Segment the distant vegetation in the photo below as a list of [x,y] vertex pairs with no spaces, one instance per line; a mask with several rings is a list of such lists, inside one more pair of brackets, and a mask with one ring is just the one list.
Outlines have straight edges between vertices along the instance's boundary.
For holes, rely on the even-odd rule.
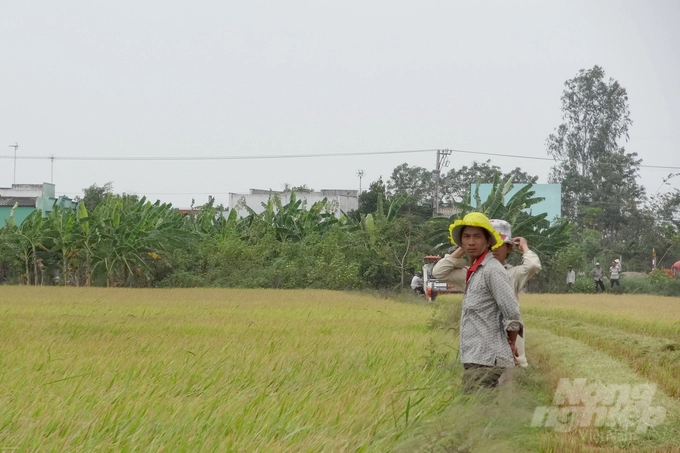
[[[623,271],[650,272],[653,248],[657,253],[657,266],[668,268],[680,258],[680,190],[647,196],[636,180],[641,160],[620,146],[632,125],[626,90],[612,79],[606,80],[603,69],[596,66],[567,81],[562,98],[563,121],[547,139],[547,151],[556,160],[549,181],[563,185],[563,218],[552,222],[543,215],[530,216],[525,210],[539,201],[530,185],[539,179],[517,168],[505,173],[489,161],[456,168],[441,174],[438,194],[434,192],[431,171],[404,163],[395,168],[386,184],[381,177],[359,196],[359,209],[336,217],[335,206],[325,200],[308,206],[295,195],[311,190],[305,185],[289,188],[292,198],[285,204],[274,194],[258,213],[246,206],[248,214],[242,218],[211,201],[184,216],[169,205],[126,194],[115,195],[111,184],[89,186],[76,210],[55,209],[46,218],[36,211],[19,226],[10,220],[0,232],[0,274],[6,282],[33,285],[160,287],[212,286],[266,288],[382,289],[394,290],[407,287],[412,273],[419,269],[423,255],[444,253],[449,246],[446,232],[448,224],[471,209],[471,187],[478,183],[493,183],[493,192],[474,209],[511,222],[515,236],[524,236],[541,257],[543,269],[528,287],[533,292],[565,292],[567,267],[572,265],[581,275],[573,291],[586,292],[594,289],[588,274],[596,260],[607,270],[613,258],[622,258]],[[660,275],[649,280],[622,277],[622,291],[678,295],[678,284]],[[435,195],[440,207],[457,208],[461,212],[450,218],[432,218]],[[505,198],[513,183],[529,184],[510,199]],[[670,174],[660,180],[660,189],[679,174]],[[517,263],[520,258],[516,252],[509,261]]]

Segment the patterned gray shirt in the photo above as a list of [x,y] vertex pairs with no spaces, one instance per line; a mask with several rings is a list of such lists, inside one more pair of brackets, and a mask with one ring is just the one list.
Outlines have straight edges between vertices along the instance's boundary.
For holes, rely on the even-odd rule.
[[477,269],[469,279],[464,293],[460,332],[460,355],[462,363],[472,363],[481,365],[507,367],[514,367],[514,359],[511,348],[508,343],[506,331],[523,331],[523,324],[520,317],[519,306],[514,289],[510,282],[508,274],[501,264],[493,257],[492,253],[488,253]]

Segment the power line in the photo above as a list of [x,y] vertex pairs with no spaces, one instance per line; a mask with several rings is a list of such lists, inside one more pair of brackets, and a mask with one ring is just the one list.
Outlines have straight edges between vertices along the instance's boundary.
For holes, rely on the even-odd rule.
[[[42,160],[87,161],[203,161],[226,160],[255,160],[278,159],[319,158],[401,154],[425,153],[438,151],[436,149],[421,149],[417,150],[404,150],[357,152],[333,153],[292,154],[280,155],[247,155],[225,156],[66,156],[62,157],[52,156],[17,156],[17,159]],[[554,162],[554,158],[533,156],[475,151],[455,149],[445,149],[453,153],[533,160],[550,161]],[[680,170],[680,166],[648,165],[642,164],[638,167],[671,170]],[[0,159],[14,158],[14,156],[6,155],[0,155]]]
[[[434,152],[438,149],[422,149],[420,150],[406,150],[384,151],[362,152],[332,153],[295,154],[281,155],[248,155],[226,156],[77,156],[55,157],[53,158],[59,160],[80,161],[197,161],[220,160],[252,160],[277,159],[313,158],[373,155],[400,154]],[[49,159],[52,157],[42,156],[23,156],[18,158],[31,159]],[[0,155],[0,158],[9,158],[13,156]]]

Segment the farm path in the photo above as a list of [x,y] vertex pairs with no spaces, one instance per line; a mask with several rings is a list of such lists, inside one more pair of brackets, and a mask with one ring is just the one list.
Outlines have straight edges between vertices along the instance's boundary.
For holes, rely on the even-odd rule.
[[[636,451],[657,451],[658,446],[663,446],[662,451],[677,451],[680,445],[680,401],[666,391],[660,380],[653,379],[629,359],[616,351],[612,345],[604,340],[607,334],[619,334],[615,332],[595,329],[596,326],[569,325],[562,319],[538,319],[534,317],[527,317],[527,324],[535,327],[527,333],[528,356],[535,365],[551,377],[555,383],[560,378],[576,379],[584,378],[590,383],[598,382],[606,385],[615,384],[626,384],[633,387],[640,384],[658,383],[652,405],[665,408],[666,416],[663,423],[641,435],[634,430],[615,429],[609,432],[605,444],[609,446],[616,445]],[[591,447],[593,451],[602,446],[602,438],[589,439],[584,437],[583,432],[575,431],[554,438],[558,446],[558,451],[587,451]],[[660,339],[638,335],[630,341],[637,341],[641,348],[657,346],[664,343]],[[576,335],[581,328],[595,330],[597,335],[590,336]],[[615,343],[618,337],[614,337],[610,342]]]
[[680,335],[673,326],[663,325],[653,326],[629,322],[625,318],[616,322],[600,317],[587,317],[563,311],[559,316],[529,309],[524,316],[528,325],[547,330],[561,336],[571,338],[626,362],[634,370],[656,384],[679,403],[680,400]]

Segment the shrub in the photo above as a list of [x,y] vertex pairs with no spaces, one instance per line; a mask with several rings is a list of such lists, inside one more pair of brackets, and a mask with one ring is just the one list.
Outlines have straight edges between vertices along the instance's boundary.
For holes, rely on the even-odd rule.
[[577,293],[595,293],[595,285],[594,280],[590,277],[582,276],[577,277],[572,289],[572,292]]

